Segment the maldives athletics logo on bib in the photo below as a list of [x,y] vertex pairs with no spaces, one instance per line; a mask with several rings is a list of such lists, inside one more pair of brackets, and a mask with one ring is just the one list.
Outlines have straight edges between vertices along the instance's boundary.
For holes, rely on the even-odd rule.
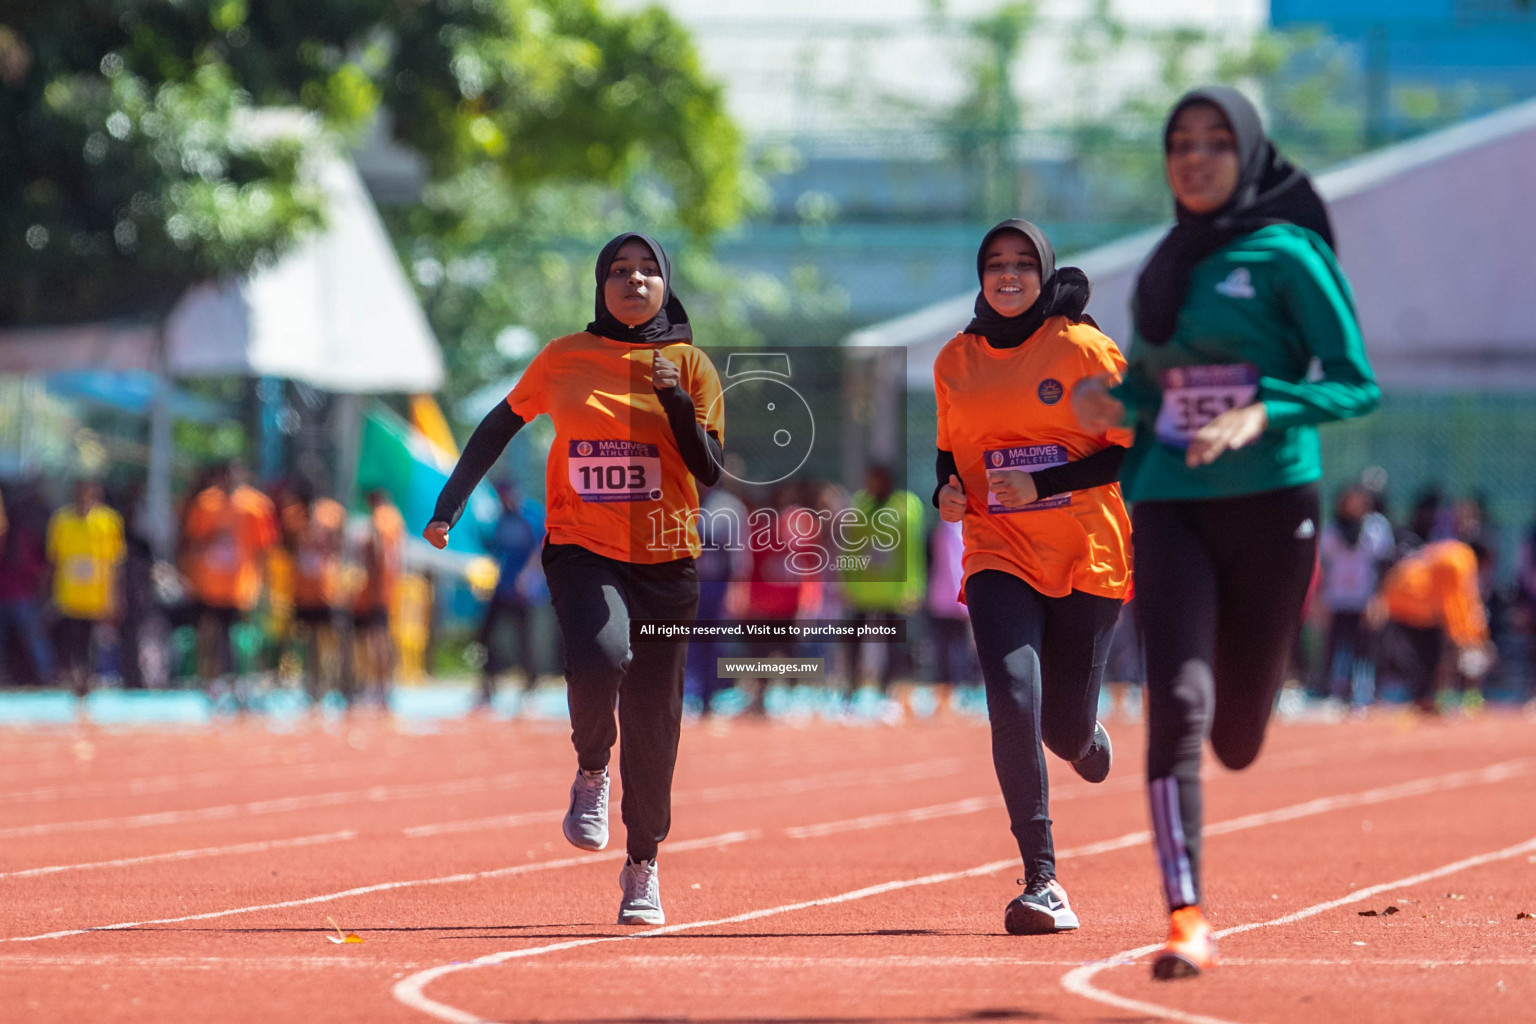
[[576,445],[577,454],[582,457],[588,457],[592,455],[594,449],[592,444],[587,441],[579,441]]
[[1062,398],[1064,394],[1064,388],[1060,381],[1053,378],[1047,378],[1040,383],[1037,390],[1038,398],[1045,404],[1049,406],[1057,404]]

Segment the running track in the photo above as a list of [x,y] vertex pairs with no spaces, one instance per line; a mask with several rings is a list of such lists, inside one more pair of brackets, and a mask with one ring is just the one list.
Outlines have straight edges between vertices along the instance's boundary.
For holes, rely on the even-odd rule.
[[[1117,768],[1105,785],[1090,788],[1053,760],[1059,871],[1085,924],[1077,934],[1019,939],[1001,933],[1001,907],[1015,893],[1016,857],[992,779],[985,725],[916,723],[894,728],[738,724],[685,727],[672,834],[660,860],[668,926],[639,930],[614,927],[620,851],[586,854],[566,846],[557,828],[572,767],[564,729],[550,724],[462,722],[430,735],[404,734],[381,721],[279,736],[255,724],[190,730],[0,732],[0,1020],[21,1021],[785,1021],[1383,1022],[1536,1020],[1536,917],[1536,843],[1536,721],[1514,712],[1429,724],[1386,711],[1361,723],[1277,725],[1257,766],[1240,776],[1212,770],[1207,792],[1209,911],[1223,939],[1224,967],[1199,981],[1154,986],[1139,962],[1164,929],[1139,780],[1140,729],[1116,725]],[[335,945],[329,919],[365,942]]]

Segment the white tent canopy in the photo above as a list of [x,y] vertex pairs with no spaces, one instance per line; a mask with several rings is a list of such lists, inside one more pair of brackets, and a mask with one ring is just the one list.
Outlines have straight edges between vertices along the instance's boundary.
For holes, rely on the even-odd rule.
[[441,352],[354,165],[338,156],[316,158],[316,174],[327,195],[328,228],[274,264],[237,280],[194,287],[184,296],[167,320],[167,366],[172,377],[242,375],[284,377],[338,393],[434,392],[444,379]]
[[272,376],[298,381],[335,393],[435,392],[443,380],[442,354],[353,164],[339,156],[316,153],[311,156],[312,171],[327,195],[327,228],[281,259],[242,278],[191,287],[164,323],[164,360],[160,326],[150,323],[100,323],[0,330],[0,373],[32,373],[82,369],[166,371],[171,378],[222,376]]
[[[1330,204],[1340,259],[1353,287],[1368,352],[1384,386],[1416,390],[1536,390],[1536,289],[1530,285],[1536,266],[1536,203],[1531,200],[1532,169],[1536,167],[1536,100],[1359,158],[1319,177],[1316,183]],[[1061,261],[1082,267],[1094,284],[1089,312],[1108,335],[1124,345],[1131,336],[1128,306],[1138,269],[1165,230],[1160,227]],[[900,346],[908,349],[907,375],[910,388],[932,387],[932,362],[943,345],[971,318],[974,292],[853,333],[849,346]]]

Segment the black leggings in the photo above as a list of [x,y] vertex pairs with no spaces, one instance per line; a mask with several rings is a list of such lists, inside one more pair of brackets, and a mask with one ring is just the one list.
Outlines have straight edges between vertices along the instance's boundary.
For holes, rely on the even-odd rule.
[[1094,732],[1100,685],[1121,601],[1074,591],[1061,598],[1045,597],[1020,578],[998,570],[982,570],[965,579],[965,594],[987,697],[994,765],[1028,878],[1055,877],[1055,865],[1048,805],[1048,779],[1042,744],[1064,760],[1074,761],[1089,753]]
[[1410,699],[1422,709],[1433,709],[1439,688],[1440,666],[1448,642],[1444,630],[1439,627],[1415,627],[1393,621],[1390,628],[1395,635],[1397,650],[1396,667],[1407,685]]
[[1201,798],[1199,775],[1203,741],[1208,735],[1217,758],[1230,770],[1248,767],[1258,754],[1300,625],[1303,606],[1315,565],[1319,504],[1316,486],[1308,485],[1239,497],[1198,501],[1144,501],[1133,508],[1133,535],[1139,621],[1146,652],[1148,705],[1148,786],[1158,858],[1170,910],[1200,902]]
[[631,643],[630,619],[694,620],[700,591],[693,558],[687,558],[656,564],[632,564],[604,557],[579,546],[546,543],[541,557],[564,644],[568,702],[578,764],[583,770],[598,771],[608,766],[612,748],[622,731],[624,741],[620,749],[621,815],[627,831],[627,852],[634,861],[653,859],[670,826],[670,793],[679,740],[687,641]]

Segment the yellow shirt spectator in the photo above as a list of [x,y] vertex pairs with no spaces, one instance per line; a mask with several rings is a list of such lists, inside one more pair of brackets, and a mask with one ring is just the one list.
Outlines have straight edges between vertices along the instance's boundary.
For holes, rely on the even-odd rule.
[[96,505],[82,515],[74,505],[68,505],[56,511],[48,523],[46,553],[53,570],[53,602],[60,613],[66,617],[87,620],[100,620],[110,617],[115,609],[115,584],[116,568],[125,556],[124,528],[120,514],[103,505]]

